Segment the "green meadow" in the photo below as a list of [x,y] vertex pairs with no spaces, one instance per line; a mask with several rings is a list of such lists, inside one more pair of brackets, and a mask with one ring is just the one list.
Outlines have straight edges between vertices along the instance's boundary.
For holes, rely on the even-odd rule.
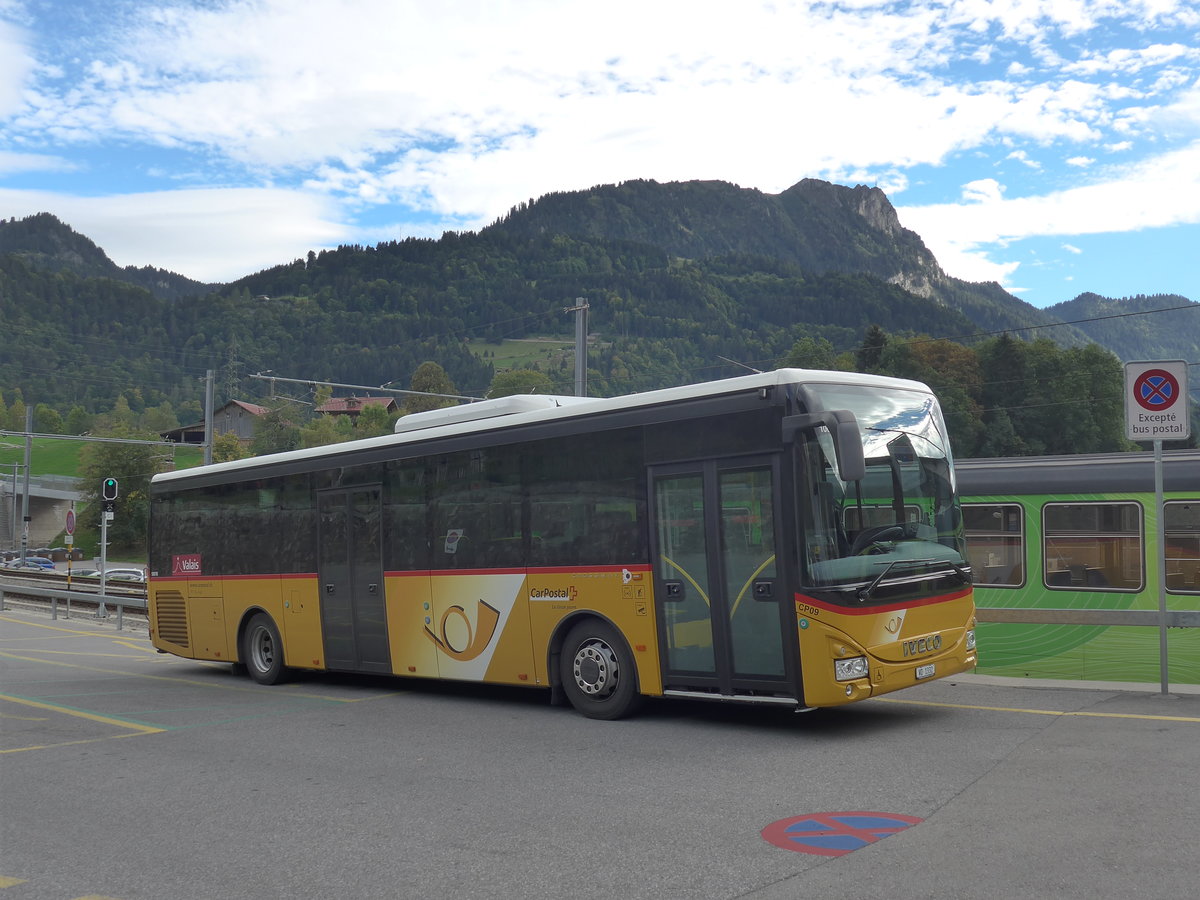
[[573,340],[556,337],[536,337],[523,339],[507,339],[498,344],[494,343],[472,343],[471,350],[477,357],[491,361],[497,371],[522,368],[529,364],[538,363],[542,371],[549,371],[552,366],[557,366],[564,358],[568,360],[568,365],[573,365]]
[[[31,476],[54,475],[79,477],[80,455],[86,445],[85,441],[51,438],[35,438],[32,442],[30,457]],[[23,466],[25,458],[25,443],[23,438],[6,435],[0,438],[0,476],[12,479],[14,465]],[[204,458],[201,448],[180,445],[172,450],[176,468],[188,468],[201,464]],[[23,477],[23,470],[17,468],[18,478]]]

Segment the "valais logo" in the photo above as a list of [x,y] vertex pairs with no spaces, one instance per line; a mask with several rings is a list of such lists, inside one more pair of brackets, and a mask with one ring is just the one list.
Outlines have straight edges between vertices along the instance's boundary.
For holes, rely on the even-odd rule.
[[174,555],[172,558],[172,575],[178,576],[183,575],[202,575],[201,554],[189,554],[187,555]]

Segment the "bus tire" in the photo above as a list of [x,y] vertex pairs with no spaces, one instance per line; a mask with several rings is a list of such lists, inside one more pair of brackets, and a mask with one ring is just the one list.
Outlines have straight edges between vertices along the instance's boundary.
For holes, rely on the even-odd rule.
[[250,620],[243,634],[241,651],[241,660],[253,680],[263,685],[274,685],[286,679],[287,671],[283,657],[283,648],[278,629],[270,616],[265,613],[257,613]]
[[640,704],[634,662],[624,640],[612,626],[599,620],[590,619],[574,625],[567,634],[560,657],[560,676],[563,689],[572,706],[586,717],[605,720],[619,719],[634,712]]

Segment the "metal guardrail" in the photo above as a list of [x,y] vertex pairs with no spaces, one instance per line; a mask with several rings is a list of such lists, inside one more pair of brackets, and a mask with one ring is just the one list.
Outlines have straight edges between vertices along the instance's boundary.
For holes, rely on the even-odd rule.
[[148,610],[148,600],[144,597],[135,597],[111,594],[29,586],[16,588],[0,583],[0,610],[4,610],[6,596],[21,597],[38,597],[51,600],[52,618],[58,620],[58,604],[61,599],[66,602],[66,618],[70,618],[71,601],[97,605],[96,618],[107,618],[107,605],[115,607],[117,611],[117,629],[122,631],[124,610],[128,608],[144,611]]
[[1166,627],[1200,627],[1200,610],[1170,611],[1163,613],[1158,610],[1069,609],[1057,608],[991,608],[976,606],[976,617],[979,622],[993,623],[1089,625],[1112,626],[1159,626],[1165,623]]

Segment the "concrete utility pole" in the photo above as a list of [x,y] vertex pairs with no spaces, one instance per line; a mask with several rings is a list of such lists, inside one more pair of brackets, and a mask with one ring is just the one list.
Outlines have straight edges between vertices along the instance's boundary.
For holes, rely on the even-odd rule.
[[580,397],[587,396],[586,378],[587,374],[587,314],[590,304],[583,298],[576,298],[576,306],[563,309],[564,312],[576,312],[575,367],[575,395]]
[[213,444],[214,440],[213,427],[214,381],[215,371],[210,369],[206,371],[205,404],[205,424],[204,465],[211,464],[213,459]]
[[32,445],[33,406],[31,405],[26,408],[24,471],[24,491],[22,501],[22,526],[21,553],[20,558],[23,566],[26,562],[28,550],[30,523],[31,521],[29,509],[30,495],[30,472]]

